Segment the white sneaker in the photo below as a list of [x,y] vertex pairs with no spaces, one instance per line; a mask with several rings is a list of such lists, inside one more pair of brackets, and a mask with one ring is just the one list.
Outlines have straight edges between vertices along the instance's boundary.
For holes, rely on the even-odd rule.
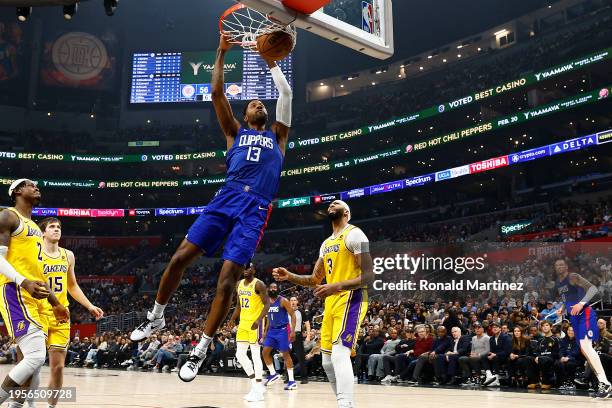
[[381,381],[381,383],[390,383],[392,381],[393,377],[394,376],[388,375],[384,377]]
[[189,382],[194,380],[206,356],[206,354],[200,357],[196,352],[195,347],[190,354],[188,358],[186,363],[180,368],[179,373],[179,378],[185,382]]
[[255,402],[264,401],[264,396],[262,392],[258,392],[257,389],[252,389],[252,390],[242,398],[248,402]]
[[150,310],[147,314],[147,319],[140,324],[131,334],[130,339],[133,341],[138,342],[150,337],[153,333],[162,329],[165,327],[165,319],[163,316],[160,318],[156,318]]

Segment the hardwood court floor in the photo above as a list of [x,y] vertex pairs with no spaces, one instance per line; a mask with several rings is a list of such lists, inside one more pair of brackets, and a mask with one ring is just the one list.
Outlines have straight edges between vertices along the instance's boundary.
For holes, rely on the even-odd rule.
[[[251,385],[247,379],[237,377],[199,376],[191,383],[184,383],[179,380],[176,373],[161,373],[73,368],[65,368],[65,386],[77,386],[77,402],[60,402],[59,407],[99,408],[106,407],[149,408],[198,408],[211,407],[234,408],[238,407],[267,408],[336,408],[336,403],[328,383],[311,382],[292,392],[283,391],[281,383],[275,384],[266,394],[266,402],[250,403],[244,402],[242,398]],[[595,407],[612,407],[612,399],[596,400],[582,396],[566,396],[551,394],[471,390],[396,386],[368,385],[359,384],[355,389],[356,407],[361,408],[375,408],[415,406],[422,408],[472,408],[517,407],[524,408]],[[41,386],[47,384],[49,368],[43,367]],[[1,365],[0,374],[3,378],[13,366]],[[38,402],[36,407],[47,408],[46,403]]]

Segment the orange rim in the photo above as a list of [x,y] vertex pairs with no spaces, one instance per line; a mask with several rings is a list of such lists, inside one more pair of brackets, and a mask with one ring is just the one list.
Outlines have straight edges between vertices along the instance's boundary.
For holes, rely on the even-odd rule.
[[224,12],[220,18],[219,24],[219,28],[220,32],[223,32],[223,22],[227,16],[228,16],[236,11],[247,7],[244,4],[240,3],[237,4],[229,8]]

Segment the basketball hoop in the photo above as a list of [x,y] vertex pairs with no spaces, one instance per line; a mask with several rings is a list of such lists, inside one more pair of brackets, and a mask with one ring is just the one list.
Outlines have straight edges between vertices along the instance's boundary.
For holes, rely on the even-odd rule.
[[220,18],[219,27],[220,32],[227,34],[229,38],[230,43],[239,45],[246,49],[257,51],[257,38],[262,35],[280,31],[287,33],[293,38],[293,47],[295,47],[297,33],[295,28],[292,24],[285,25],[275,21],[258,11],[247,7],[243,4],[239,3],[226,10]]

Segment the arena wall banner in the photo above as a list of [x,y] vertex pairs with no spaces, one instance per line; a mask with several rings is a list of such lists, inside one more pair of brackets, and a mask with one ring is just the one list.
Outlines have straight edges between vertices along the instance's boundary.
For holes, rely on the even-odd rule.
[[[290,141],[288,145],[289,149],[299,148],[345,140],[424,119],[465,106],[471,103],[502,94],[506,92],[530,85],[562,74],[580,69],[592,64],[608,60],[612,57],[612,47],[549,69],[527,75],[518,79],[484,90],[477,91],[467,96],[414,113],[404,115],[382,122],[325,136]],[[101,155],[90,154],[15,152],[0,151],[0,159],[21,160],[57,161],[107,164],[128,163],[171,162],[216,159],[225,157],[227,151],[221,150],[215,150],[206,152],[155,154]],[[478,133],[478,129],[469,128],[441,137],[452,138],[452,134],[464,132],[472,134]],[[336,163],[337,168],[343,167],[343,161]],[[512,121],[512,115],[507,119]],[[304,173],[309,172],[305,168]],[[408,145],[404,147],[413,148]],[[607,140],[612,140],[609,136]]]
[[[400,146],[362,156],[339,160],[326,163],[319,163],[281,171],[281,177],[300,176],[348,168],[414,152],[462,140],[469,137],[533,120],[549,114],[556,113],[606,99],[610,92],[610,87],[600,89],[581,94],[542,106],[510,115],[457,131],[413,144],[404,143]],[[55,180],[35,179],[43,187],[86,188],[173,188],[196,187],[217,184],[222,184],[225,180],[224,175],[206,178],[184,179],[150,180],[82,180],[78,181],[70,180]],[[509,164],[500,158],[474,163],[471,169],[462,166],[448,170],[448,174],[440,172],[436,177],[436,182],[446,178],[455,178],[472,172],[491,170],[490,166],[497,167]],[[563,152],[567,149],[576,150],[580,148],[581,138],[558,143],[548,154],[555,154]],[[533,153],[536,149],[531,149],[530,153],[524,152],[523,156],[518,157],[519,162],[530,160],[545,153],[541,150]],[[597,144],[601,139],[605,144],[609,139],[606,132],[599,133],[599,138],[593,139]],[[8,185],[15,180],[7,177],[0,177],[0,185]],[[96,215],[109,217],[117,216],[111,213]],[[517,160],[517,156],[513,153],[512,160]]]
[[[276,208],[285,208],[327,203],[338,198],[345,200],[364,197],[374,194],[384,193],[401,189],[424,186],[431,183],[496,169],[521,163],[520,159],[535,151],[545,153],[529,156],[529,161],[536,160],[553,155],[553,146],[558,146],[560,143],[553,144],[493,158],[457,167],[436,172],[366,187],[356,188],[347,191],[320,195],[291,198],[281,198],[273,203]],[[204,211],[205,207],[200,206],[196,207],[124,209],[124,216],[128,217],[173,216],[198,215]],[[565,153],[586,148],[599,146],[597,135],[609,133],[610,129],[601,132],[568,140],[560,144],[577,147],[563,150],[558,153]],[[91,217],[95,214],[104,213],[109,210],[81,209],[72,209],[74,216]],[[37,217],[43,216],[56,215],[60,213],[58,208],[34,208],[33,215]]]

